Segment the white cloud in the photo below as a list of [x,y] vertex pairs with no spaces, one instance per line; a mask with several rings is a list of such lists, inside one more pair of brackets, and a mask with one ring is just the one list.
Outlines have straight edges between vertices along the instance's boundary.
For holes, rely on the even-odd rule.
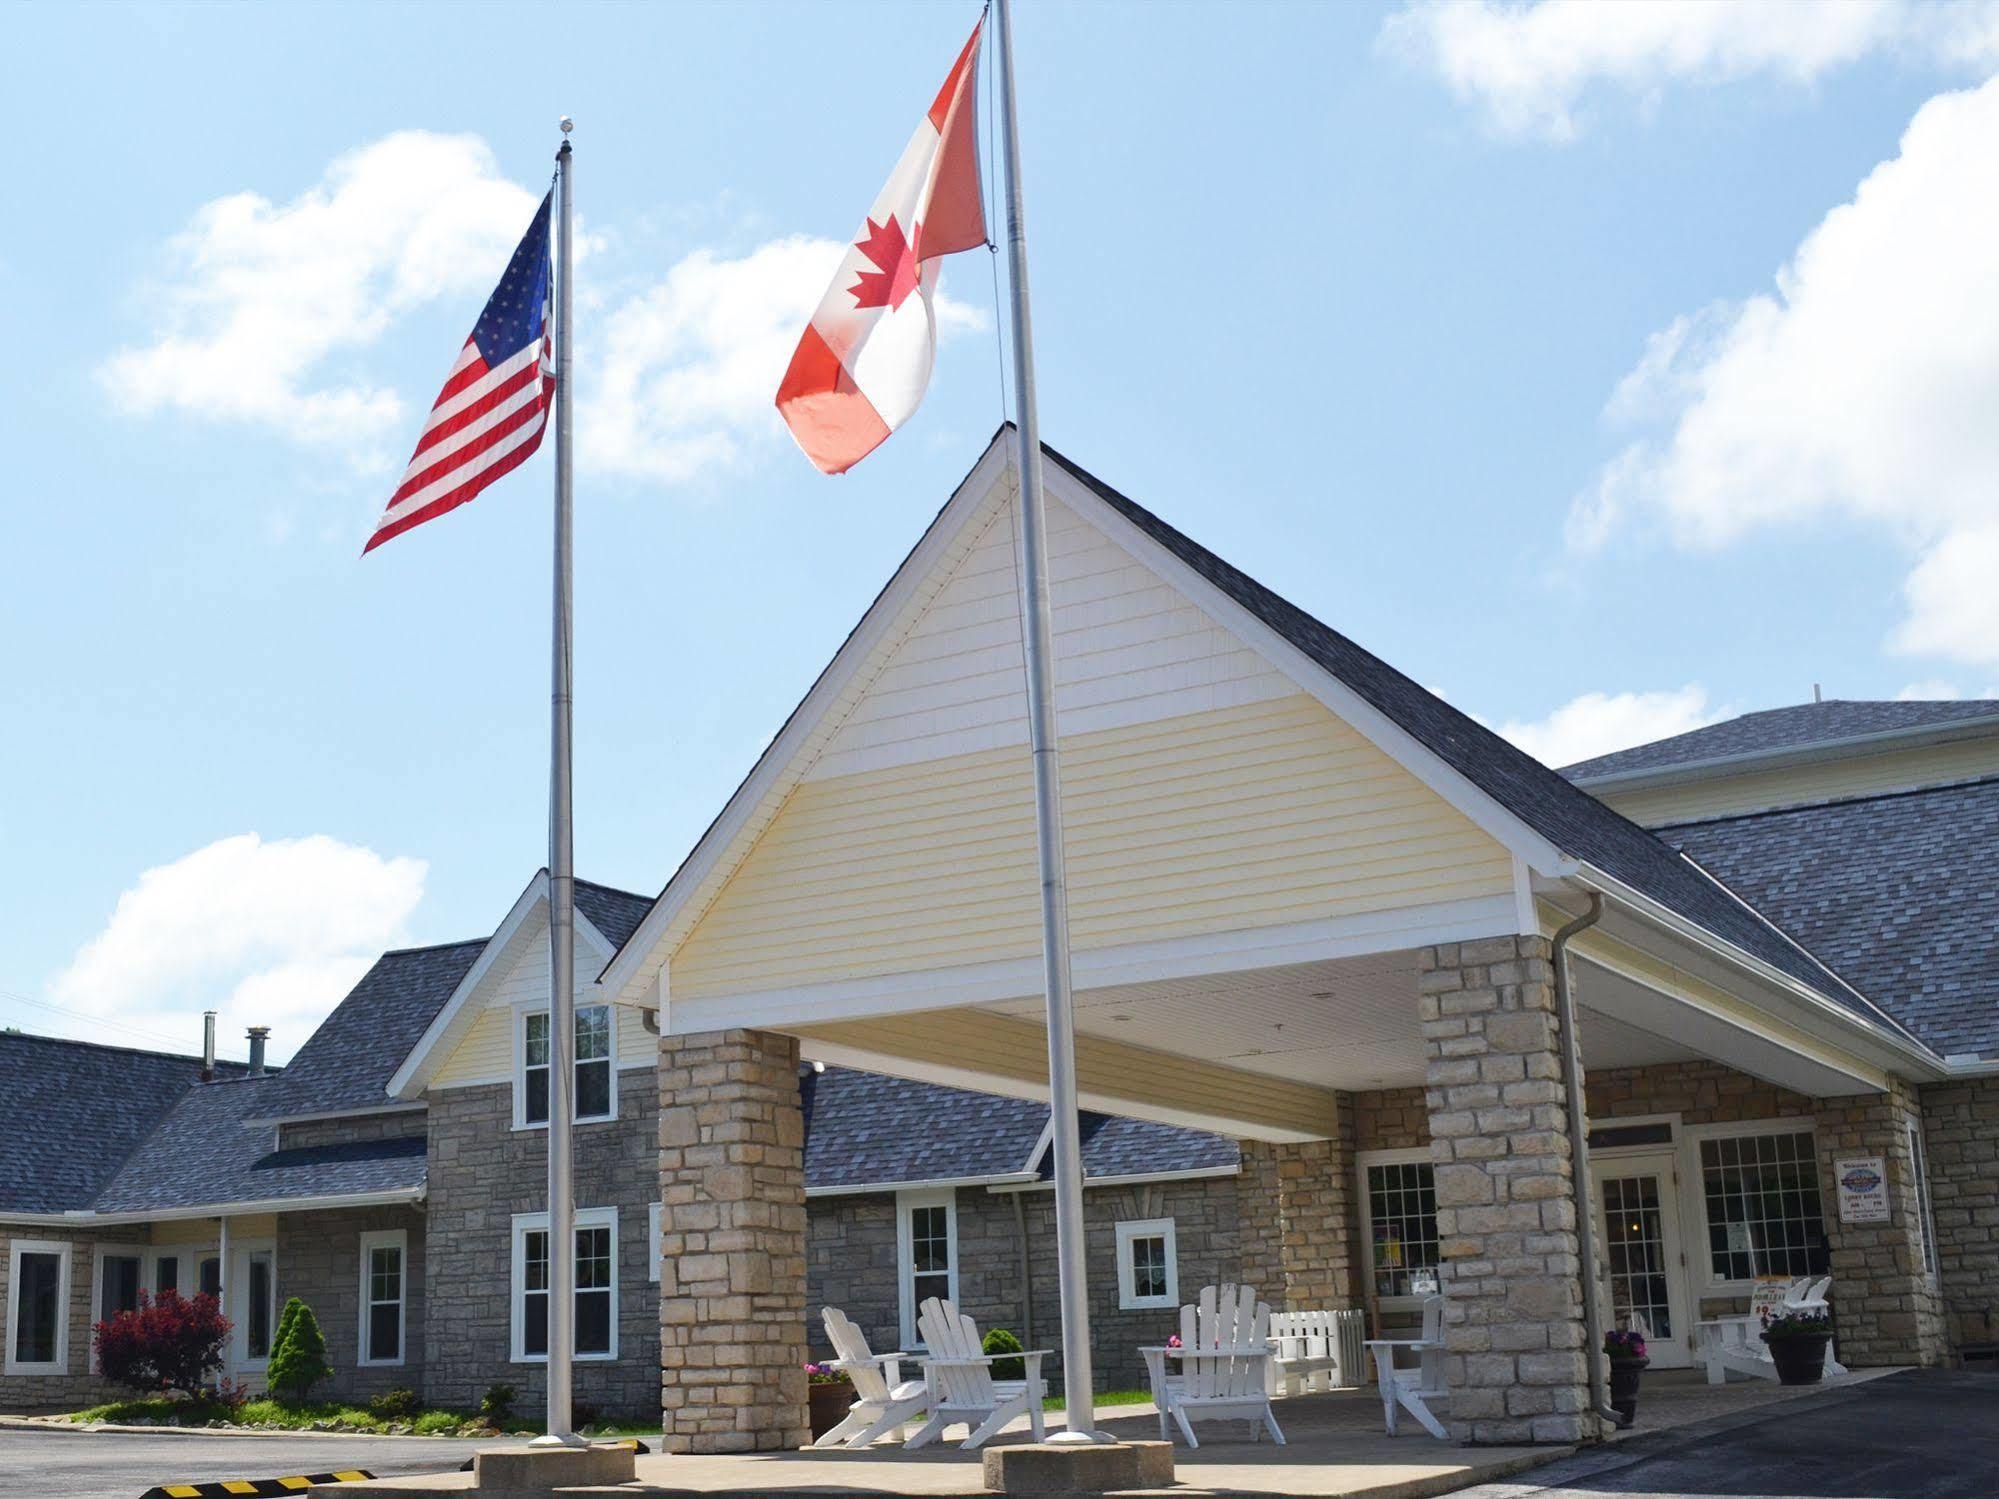
[[1383,46],[1435,70],[1462,102],[1479,107],[1495,130],[1569,140],[1579,133],[1578,109],[1592,89],[1610,87],[1650,100],[1669,85],[1709,85],[1760,76],[1804,86],[1872,54],[1887,53],[1948,66],[1987,67],[1999,59],[1999,8],[1985,0],[1935,5],[1907,0],[1733,0],[1698,4],[1691,0],[1543,0],[1530,4],[1486,0],[1412,0],[1382,26]]
[[[316,185],[281,205],[247,190],[206,203],[167,248],[172,275],[155,293],[162,311],[152,341],[120,350],[99,366],[99,378],[120,407],[140,416],[165,411],[262,425],[307,443],[368,441],[385,436],[404,415],[401,399],[338,358],[371,345],[407,310],[447,294],[484,294],[522,234],[538,199],[499,175],[490,149],[479,137],[405,130],[335,159]],[[439,379],[452,350],[439,350]]]
[[1709,708],[1707,691],[1696,683],[1671,691],[1607,693],[1593,692],[1581,695],[1536,721],[1511,721],[1498,725],[1495,731],[1547,765],[1558,768],[1607,753],[1683,733],[1718,720],[1725,715]]
[[222,839],[166,865],[146,870],[120,897],[104,929],[83,946],[51,987],[51,998],[73,1011],[156,1036],[185,1036],[188,1051],[199,1047],[201,1010],[217,1009],[224,1054],[240,1054],[245,1027],[270,1024],[274,1061],[293,1051],[385,948],[395,945],[422,894],[428,866],[420,859],[392,858],[321,835],[265,841],[253,832]]
[[1999,420],[1999,278],[1992,274],[1999,238],[1999,78],[1976,89],[1940,95],[1921,107],[1902,138],[1899,155],[1872,170],[1851,201],[1830,211],[1778,273],[1773,291],[1684,318],[1657,335],[1611,399],[1608,415],[1644,433],[1609,462],[1571,512],[1570,542],[1585,548],[1657,519],[1681,547],[1721,547],[1757,529],[1848,520],[1879,530],[1916,560],[1904,586],[1906,617],[1890,641],[1896,650],[1989,667],[1999,660]]
[[[784,369],[847,246],[807,235],[769,240],[739,258],[699,249],[674,264],[662,279],[610,308],[592,339],[601,351],[593,383],[579,403],[578,455],[588,465],[607,473],[674,485],[741,462],[759,445],[790,443],[773,403]],[[977,309],[940,293],[936,300],[940,338],[989,325]]]
[[1930,679],[1906,684],[1896,695],[1896,701],[1951,701],[1960,700],[1964,694],[1955,684],[1938,679]]

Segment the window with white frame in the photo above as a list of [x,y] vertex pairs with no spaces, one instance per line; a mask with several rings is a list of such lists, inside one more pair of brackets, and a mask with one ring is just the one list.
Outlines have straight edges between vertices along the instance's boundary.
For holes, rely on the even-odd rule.
[[917,1318],[923,1301],[934,1297],[957,1302],[956,1205],[953,1189],[903,1191],[897,1194],[898,1273],[902,1347],[921,1347]]
[[107,1320],[123,1312],[136,1310],[144,1283],[145,1250],[137,1246],[100,1246],[97,1252],[97,1285],[93,1321]]
[[273,1249],[252,1249],[245,1252],[241,1338],[243,1355],[248,1362],[267,1361],[271,1350],[275,1305],[275,1254]]
[[68,1318],[72,1246],[64,1241],[16,1240],[10,1245],[4,1369],[8,1374],[65,1373],[68,1365]]
[[1712,1282],[1745,1282],[1761,1276],[1799,1277],[1823,1274],[1829,1265],[1813,1131],[1786,1125],[1773,1128],[1733,1130],[1705,1135],[1698,1142],[1702,1192],[1709,1247],[1709,1273]]
[[1926,1275],[1934,1276],[1936,1271],[1935,1228],[1921,1127],[1916,1121],[1909,1121],[1907,1130],[1912,1172],[1912,1183],[1915,1189],[1923,1269]]
[[1126,1310],[1178,1306],[1176,1230],[1172,1218],[1120,1221],[1115,1227],[1120,1308]]
[[[616,1117],[616,1023],[612,1005],[582,1005],[576,1009],[572,1070],[572,1116],[577,1123],[610,1120]],[[522,1011],[517,1032],[516,1124],[523,1127],[546,1126],[551,1108],[553,1051],[549,1011]]]
[[1377,1303],[1418,1299],[1438,1291],[1439,1246],[1433,1168],[1427,1148],[1365,1153],[1360,1159],[1364,1228],[1363,1242],[1371,1291]]
[[[573,1315],[574,1356],[580,1360],[609,1360],[617,1357],[617,1210],[613,1208],[578,1209],[575,1213]],[[512,1357],[515,1362],[543,1362],[548,1355],[550,1275],[548,1220],[546,1214],[522,1214],[513,1219]]]
[[407,1232],[403,1230],[364,1232],[360,1237],[360,1294],[359,1363],[363,1365],[398,1365],[404,1362],[407,1299]]

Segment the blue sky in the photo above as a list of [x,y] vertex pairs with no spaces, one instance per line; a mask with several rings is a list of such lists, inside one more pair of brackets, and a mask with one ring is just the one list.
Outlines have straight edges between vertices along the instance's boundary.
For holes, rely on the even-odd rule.
[[[0,419],[9,460],[6,729],[0,1023],[135,1042],[191,1041],[199,1008],[276,1021],[285,1054],[379,949],[489,931],[545,852],[548,450],[470,507],[358,557],[436,387],[547,181],[560,111],[578,119],[578,860],[585,876],[650,892],[659,887],[987,439],[1000,415],[991,271],[977,253],[946,267],[957,316],[918,418],[846,479],[822,479],[789,444],[768,394],[843,240],[887,173],[976,13],[966,2],[427,6],[42,5],[14,12],[5,86],[18,126],[0,284],[18,327]],[[1999,395],[1995,22],[1989,6],[1367,6],[1020,1],[1017,23],[1043,424],[1047,440],[1435,689],[1558,761],[1810,695],[1990,694],[1999,677],[1994,405]]]

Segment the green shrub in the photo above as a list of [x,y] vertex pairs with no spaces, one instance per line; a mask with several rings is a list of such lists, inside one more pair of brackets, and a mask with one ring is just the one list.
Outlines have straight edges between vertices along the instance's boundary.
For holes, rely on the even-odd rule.
[[479,1414],[495,1426],[503,1425],[511,1416],[518,1393],[516,1386],[505,1383],[495,1383],[486,1390],[479,1403]]
[[269,1388],[293,1405],[303,1404],[312,1385],[329,1376],[331,1371],[326,1362],[324,1338],[309,1306],[295,1297],[288,1300],[281,1317],[281,1333],[271,1352],[266,1372]]
[[417,1417],[412,1428],[415,1435],[455,1435],[465,1423],[462,1417],[452,1412],[431,1410]]
[[[985,1334],[981,1350],[988,1355],[1016,1354],[1022,1352],[1023,1346],[1018,1337],[1006,1328],[995,1327]],[[996,1380],[1023,1380],[1025,1376],[1024,1360],[1019,1358],[1003,1358],[991,1365],[991,1377]]]
[[369,1413],[379,1421],[405,1420],[415,1416],[423,1409],[421,1401],[415,1392],[407,1388],[397,1387],[372,1397],[368,1403]]

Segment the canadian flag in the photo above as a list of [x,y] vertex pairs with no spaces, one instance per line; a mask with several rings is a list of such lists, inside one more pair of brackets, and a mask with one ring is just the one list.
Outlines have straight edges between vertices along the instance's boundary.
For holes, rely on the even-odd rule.
[[941,256],[987,244],[976,137],[976,77],[983,16],[868,214],[799,343],[776,396],[777,407],[806,456],[825,473],[844,473],[915,413],[927,387],[935,353],[934,297]]

